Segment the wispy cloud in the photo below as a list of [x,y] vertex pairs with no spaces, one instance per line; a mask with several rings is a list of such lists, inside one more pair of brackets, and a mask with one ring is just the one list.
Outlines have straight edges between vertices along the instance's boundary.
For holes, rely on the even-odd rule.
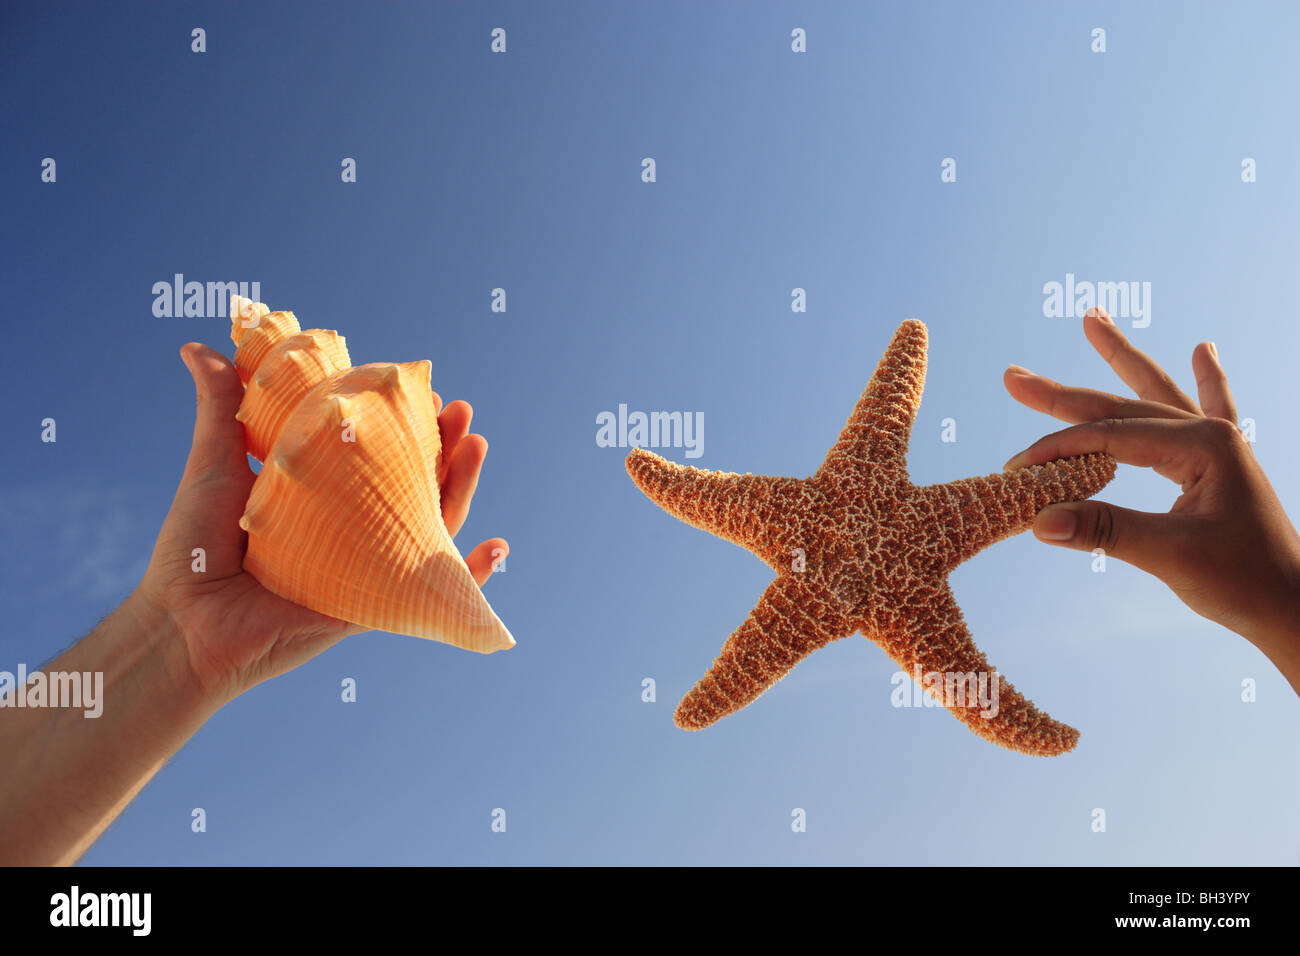
[[141,540],[139,527],[130,510],[130,496],[125,488],[87,488],[53,485],[10,488],[0,494],[0,522],[10,543],[3,558],[4,575],[0,593],[5,600],[49,600],[69,595],[95,600],[123,597],[139,580],[147,566],[149,549]]

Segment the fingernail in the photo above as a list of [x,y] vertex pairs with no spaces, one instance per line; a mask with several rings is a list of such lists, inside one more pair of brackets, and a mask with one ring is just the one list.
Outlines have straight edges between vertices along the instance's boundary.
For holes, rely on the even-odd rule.
[[1077,526],[1077,516],[1073,510],[1065,508],[1048,508],[1041,512],[1036,518],[1033,529],[1036,536],[1040,539],[1046,541],[1067,541],[1073,539]]
[[1218,359],[1219,355],[1216,343],[1211,341],[1209,345],[1211,353],[1214,358]]
[[1003,471],[1011,471],[1021,466],[1019,463],[1025,454],[1025,450],[1011,457],[1003,466]]
[[1013,364],[1009,365],[1007,370],[1013,374],[1021,376],[1033,376],[1034,373],[1027,369],[1018,365]]

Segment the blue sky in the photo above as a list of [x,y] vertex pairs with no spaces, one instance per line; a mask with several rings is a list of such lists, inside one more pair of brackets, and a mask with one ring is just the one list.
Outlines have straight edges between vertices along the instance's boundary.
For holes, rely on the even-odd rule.
[[[619,407],[704,413],[703,468],[807,476],[822,460],[899,321],[917,316],[931,329],[930,374],[909,457],[918,484],[988,473],[1055,424],[1013,402],[1000,385],[1008,362],[1092,388],[1123,389],[1070,319],[1043,316],[1043,284],[1066,279],[1151,282],[1151,324],[1130,334],[1188,389],[1193,345],[1216,340],[1243,415],[1257,421],[1256,453],[1291,515],[1300,514],[1300,464],[1294,451],[1300,63],[1293,57],[1300,12],[1290,4],[217,4],[6,6],[1,13],[0,238],[8,312],[0,394],[7,412],[0,603],[7,623],[0,669],[38,665],[91,628],[138,580],[188,452],[194,392],[176,349],[195,339],[231,354],[226,319],[153,317],[151,287],[178,272],[198,281],[260,281],[264,301],[346,336],[354,362],[432,360],[435,389],[470,402],[491,448],[462,546],[500,533],[513,550],[486,590],[519,646],[487,658],[405,636],[362,635],[224,708],[164,770],[84,859],[91,864],[613,863],[1296,864],[1298,698],[1253,646],[1189,611],[1159,582],[1117,561],[1093,574],[1088,556],[1017,537],[977,556],[951,578],[977,642],[997,667],[1047,711],[1083,732],[1077,752],[1049,762],[1002,751],[974,737],[941,709],[891,708],[893,661],[860,636],[820,650],[751,707],[698,735],[676,730],[671,712],[763,592],[771,572],[751,555],[661,513],[625,476],[622,449],[597,446],[596,415]],[[1130,507],[1166,510],[1176,489],[1160,477],[1125,467],[1103,497]],[[342,678],[357,678],[358,703],[339,702]],[[493,27],[507,29],[507,53],[488,51]],[[191,808],[206,809],[208,833],[190,832]],[[42,418],[57,419],[57,444],[40,442]],[[340,182],[342,158],[356,158],[358,182]],[[1258,702],[1239,701],[1242,679],[1258,681]],[[507,313],[489,311],[494,287],[507,289]],[[190,52],[192,28],[206,29],[207,53]],[[807,53],[790,52],[793,28],[807,30]],[[57,183],[40,182],[43,158],[57,160]],[[1242,158],[1256,159],[1258,182],[1241,182]],[[944,157],[957,160],[957,182],[939,181]],[[641,182],[642,158],[656,159],[657,183]],[[1093,28],[1106,29],[1107,52],[1090,52]],[[807,833],[790,831],[794,807],[807,811]],[[642,678],[657,681],[657,702],[641,702]],[[806,289],[807,312],[790,311],[793,288]],[[507,809],[507,832],[490,831],[495,807]],[[1107,811],[1106,833],[1089,828],[1096,807]],[[958,441],[939,440],[950,416]]]

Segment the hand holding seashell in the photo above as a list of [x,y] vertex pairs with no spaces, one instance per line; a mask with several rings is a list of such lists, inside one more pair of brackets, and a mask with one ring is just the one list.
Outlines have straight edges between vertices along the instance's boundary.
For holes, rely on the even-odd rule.
[[[461,400],[445,406],[428,385],[428,363],[351,366],[341,336],[317,330],[300,333],[292,313],[268,313],[262,305],[235,299],[231,313],[260,320],[245,330],[237,317],[232,335],[239,347],[233,364],[220,353],[193,342],[180,352],[196,383],[197,413],[190,457],[139,593],[174,621],[185,641],[199,683],[224,698],[304,663],[348,635],[373,628],[413,634],[488,653],[515,643],[478,590],[509,550],[503,538],[487,539],[462,559],[451,540],[466,519],[488,447],[483,436],[469,433],[473,408]],[[191,557],[194,547],[204,548],[206,568],[196,574]],[[265,461],[260,474],[252,473],[245,452]]]
[[[48,665],[54,671],[103,675],[97,720],[68,720],[60,708],[7,709],[0,731],[6,772],[0,775],[0,866],[74,863],[161,767],[221,706],[250,687],[302,664],[350,634],[374,628],[426,637],[486,653],[515,643],[479,590],[509,548],[500,537],[483,542],[463,560],[451,540],[466,519],[488,445],[469,431],[473,410],[464,402],[443,403],[429,387],[429,363],[351,365],[338,334],[316,330],[300,333],[294,316],[239,299],[231,313],[267,320],[231,331],[238,346],[233,363],[211,348],[191,342],[180,350],[197,388],[197,410],[191,452],[144,578],[132,594],[88,635]],[[260,473],[251,472],[246,452],[264,461]]]

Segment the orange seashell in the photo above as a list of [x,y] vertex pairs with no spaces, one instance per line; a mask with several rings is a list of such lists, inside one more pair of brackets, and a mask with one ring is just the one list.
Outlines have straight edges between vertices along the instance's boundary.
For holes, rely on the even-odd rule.
[[515,642],[486,600],[443,524],[437,475],[442,445],[430,385],[431,363],[376,363],[352,368],[342,336],[327,330],[300,331],[291,312],[269,312],[261,304],[232,296],[232,339],[237,343],[235,362],[248,385],[237,417],[245,424],[249,453],[264,460],[239,525],[249,534],[244,568],[273,593],[324,614],[371,628],[432,639],[484,653],[511,647]]
[[293,312],[269,312],[263,304],[250,302],[236,295],[232,297],[231,311],[232,319],[231,337],[237,347],[234,363],[245,385],[273,345],[282,338],[300,332],[300,327]]
[[285,422],[301,400],[313,387],[336,373],[352,367],[343,337],[331,330],[310,330],[282,338],[268,348],[246,385],[245,397],[236,418],[245,424],[248,452],[259,460],[265,460]]

